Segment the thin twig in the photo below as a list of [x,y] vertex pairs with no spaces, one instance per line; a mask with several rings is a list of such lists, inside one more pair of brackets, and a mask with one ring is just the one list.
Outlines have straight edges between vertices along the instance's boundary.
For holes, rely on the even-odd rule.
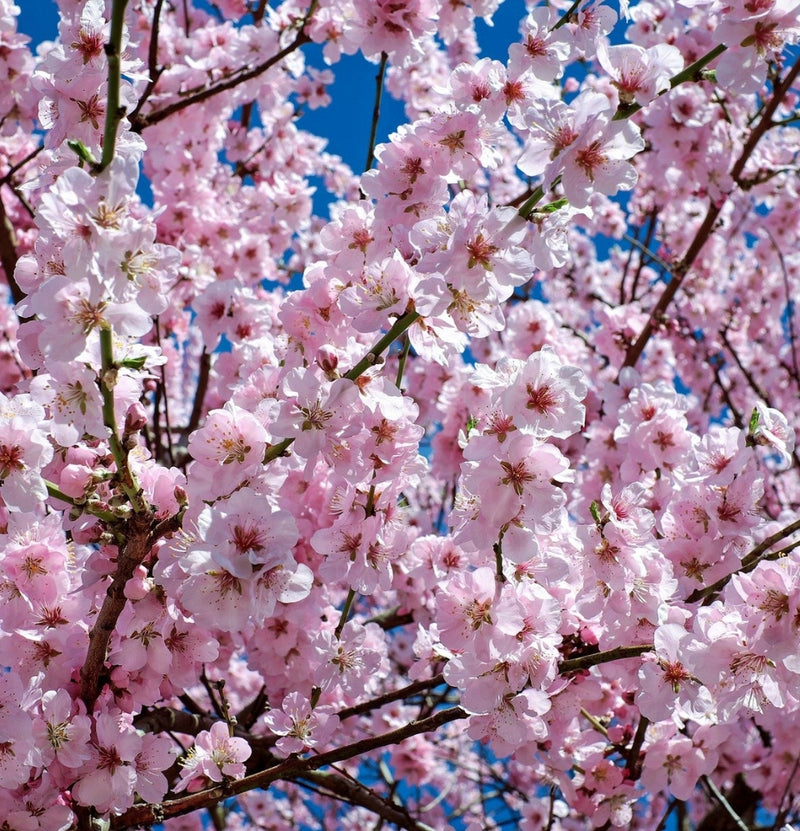
[[730,804],[724,795],[707,775],[702,775],[701,780],[706,786],[710,792],[723,808],[733,822],[740,831],[750,831],[748,826],[736,812]]
[[391,802],[352,778],[336,773],[311,771],[296,779],[300,785],[306,780],[328,791],[334,796],[347,802],[364,807],[376,814],[382,820],[408,831],[434,831],[431,827],[413,818],[404,806]]
[[153,24],[148,49],[148,82],[134,109],[129,116],[131,121],[137,119],[142,108],[152,94],[161,75],[164,71],[163,67],[158,67],[158,44],[160,29],[160,16],[164,0],[156,0],[153,12]]
[[790,287],[787,268],[783,254],[769,228],[764,228],[767,234],[772,243],[778,257],[782,273],[787,302],[787,312],[789,341],[795,377],[795,381],[800,383],[800,368],[798,368],[798,361],[796,345],[796,338],[794,326],[794,312],[795,304]]
[[394,701],[405,700],[420,693],[425,692],[446,683],[443,676],[439,674],[430,679],[417,681],[397,690],[379,696],[359,704],[344,708],[337,713],[338,717],[342,721],[351,717],[370,712]]
[[379,67],[375,77],[375,81],[376,87],[368,149],[364,170],[367,171],[371,169],[374,159],[374,155],[381,104],[385,73],[388,59],[387,52],[382,52]]
[[133,132],[139,132],[162,121],[175,113],[207,100],[257,77],[280,62],[303,45],[310,42],[310,38],[305,32],[305,24],[310,18],[316,6],[317,0],[313,0],[305,18],[299,25],[297,34],[291,43],[263,62],[251,68],[243,68],[224,81],[214,86],[205,88],[194,94],[165,106],[163,108],[144,115],[139,114],[137,118],[131,120],[131,128]]

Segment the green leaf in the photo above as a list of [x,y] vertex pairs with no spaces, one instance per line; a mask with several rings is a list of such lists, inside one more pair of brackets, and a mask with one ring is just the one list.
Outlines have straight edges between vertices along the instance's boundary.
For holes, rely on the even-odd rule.
[[750,417],[748,428],[748,432],[751,434],[754,434],[758,427],[759,420],[759,416],[757,408],[754,408]]
[[596,524],[600,526],[601,522],[600,508],[597,501],[593,501],[590,505],[590,511],[593,518]]

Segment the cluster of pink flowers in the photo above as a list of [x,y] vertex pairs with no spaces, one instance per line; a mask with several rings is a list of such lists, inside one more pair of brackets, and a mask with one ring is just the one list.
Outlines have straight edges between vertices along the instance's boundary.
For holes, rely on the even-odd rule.
[[[800,460],[795,449],[800,388],[798,131],[800,6],[796,0],[628,2],[528,2],[502,60],[481,56],[480,25],[507,13],[500,0],[301,0],[167,4],[156,0],[59,0],[59,32],[32,51],[11,0],[0,2],[0,271],[3,275],[0,364],[0,827],[24,831],[89,831],[102,825],[199,831],[210,808],[215,828],[378,827],[575,831],[594,828],[716,827],[718,815],[747,828],[756,806],[786,830],[800,819],[800,519]],[[337,63],[354,54],[378,67],[379,86],[405,103],[407,122],[369,149],[368,170],[353,170],[304,127],[303,112],[335,106]],[[328,198],[324,218],[312,198],[321,183]]]

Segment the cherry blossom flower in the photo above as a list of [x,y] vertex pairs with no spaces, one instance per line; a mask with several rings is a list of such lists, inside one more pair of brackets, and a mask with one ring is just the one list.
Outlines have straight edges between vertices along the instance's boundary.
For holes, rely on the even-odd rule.
[[186,756],[181,759],[180,779],[173,790],[179,792],[185,790],[194,791],[200,789],[208,782],[221,783],[226,778],[236,779],[243,778],[245,771],[244,763],[250,756],[252,751],[246,739],[230,735],[229,727],[223,722],[215,722],[208,731],[202,731],[196,736],[194,745],[190,749]]
[[142,747],[142,738],[121,713],[103,712],[95,718],[95,737],[91,746],[92,757],[96,759],[95,766],[81,777],[72,789],[73,797],[82,805],[91,805],[102,811],[123,811],[133,804],[137,778],[135,760]]
[[319,664],[315,674],[315,680],[322,690],[329,690],[339,686],[347,692],[355,692],[361,689],[381,666],[382,656],[376,647],[382,642],[376,638],[375,624],[362,625],[350,620],[344,627],[338,638],[329,630],[321,631],[314,640],[314,648],[317,652]]
[[309,700],[296,691],[285,697],[280,709],[274,708],[264,715],[264,723],[273,734],[281,736],[276,745],[281,755],[286,756],[296,753],[301,753],[313,748],[325,746],[337,729],[340,720],[332,712],[332,708],[324,706],[312,708]]
[[76,705],[66,691],[62,689],[57,691],[51,690],[44,693],[42,697],[42,718],[34,721],[34,733],[41,747],[50,746],[49,752],[43,754],[43,762],[48,765],[55,759],[68,768],[79,768],[92,757],[89,743],[92,725],[81,702]]
[[210,547],[212,559],[229,573],[240,578],[250,577],[256,571],[293,563],[291,553],[298,536],[295,520],[288,513],[273,509],[268,501],[249,488],[244,488],[237,491],[229,498],[216,503],[215,507],[204,509],[205,516],[198,521],[207,526],[204,536],[206,544]]
[[597,56],[599,63],[612,79],[612,83],[618,90],[620,102],[624,105],[635,103],[644,106],[657,96],[670,88],[670,79],[683,69],[683,59],[678,48],[668,44],[659,44],[646,50],[634,45],[624,45],[608,46],[605,41],[601,41],[597,51]]
[[18,396],[10,400],[0,392],[0,493],[5,503],[11,510],[34,511],[43,503],[47,496],[46,486],[40,471],[52,458],[52,448],[40,428],[44,415],[44,409],[29,396]]

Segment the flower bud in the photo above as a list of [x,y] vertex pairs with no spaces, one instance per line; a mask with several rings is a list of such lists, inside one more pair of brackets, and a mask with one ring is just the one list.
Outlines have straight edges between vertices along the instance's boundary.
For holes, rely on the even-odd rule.
[[139,432],[147,425],[147,414],[143,406],[140,402],[136,402],[130,405],[126,414],[124,429],[124,435],[130,435]]
[[323,345],[317,351],[316,362],[329,378],[337,377],[336,372],[338,366],[339,358],[333,348],[327,345]]

